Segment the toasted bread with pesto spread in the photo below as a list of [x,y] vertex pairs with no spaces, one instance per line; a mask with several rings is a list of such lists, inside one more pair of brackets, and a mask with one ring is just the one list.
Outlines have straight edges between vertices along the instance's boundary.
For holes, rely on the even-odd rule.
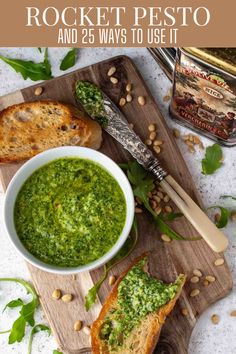
[[136,260],[117,280],[110,294],[104,304],[98,317],[93,324],[91,330],[92,354],[110,354],[114,353],[125,354],[148,354],[153,353],[158,341],[163,323],[164,323],[167,315],[171,312],[174,307],[176,302],[180,295],[186,279],[185,275],[180,274],[177,279],[173,284],[166,284],[150,276],[145,269],[147,266],[147,254]]
[[45,150],[55,147],[70,145],[75,145],[88,147],[97,149],[101,146],[102,135],[100,125],[87,117],[74,106],[52,101],[36,101],[38,102],[22,103],[11,106],[3,110],[0,114],[0,163],[7,163],[19,161],[27,159]]

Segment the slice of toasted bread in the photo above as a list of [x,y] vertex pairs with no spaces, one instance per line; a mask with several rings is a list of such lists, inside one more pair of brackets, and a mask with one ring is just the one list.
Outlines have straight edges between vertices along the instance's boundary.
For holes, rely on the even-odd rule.
[[125,354],[148,354],[153,353],[159,338],[162,326],[167,316],[172,310],[174,307],[176,302],[180,295],[186,279],[185,275],[180,274],[176,281],[178,285],[175,296],[167,303],[161,307],[155,312],[150,313],[140,321],[140,324],[133,328],[128,337],[124,341],[120,348],[110,351],[104,340],[100,336],[100,332],[107,316],[111,309],[116,309],[118,305],[117,299],[118,295],[118,287],[121,282],[135,265],[147,255],[145,254],[134,261],[134,262],[128,269],[123,272],[116,282],[110,294],[104,304],[98,317],[93,324],[91,330],[92,354],[110,354],[114,353]]
[[38,102],[22,103],[11,106],[3,110],[0,114],[0,163],[6,163],[19,161],[27,159],[43,151],[54,147],[70,145],[76,145],[90,147],[96,149],[100,148],[102,132],[99,124],[86,117],[87,116],[74,106],[52,101],[36,101]]

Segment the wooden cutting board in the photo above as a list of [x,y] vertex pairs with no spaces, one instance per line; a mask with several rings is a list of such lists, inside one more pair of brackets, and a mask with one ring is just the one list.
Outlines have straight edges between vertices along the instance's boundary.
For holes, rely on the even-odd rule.
[[[228,294],[232,287],[232,279],[226,262],[220,267],[215,267],[214,262],[220,255],[213,252],[203,240],[197,241],[173,241],[167,244],[162,242],[157,228],[153,225],[152,220],[148,215],[142,214],[138,216],[139,228],[139,242],[133,253],[110,273],[117,275],[136,257],[145,251],[151,250],[150,263],[150,272],[166,282],[174,281],[178,273],[184,273],[191,277],[192,271],[196,268],[201,270],[204,275],[212,275],[216,276],[216,281],[207,287],[203,286],[202,281],[196,285],[187,282],[180,299],[175,309],[164,325],[156,353],[183,354],[187,353],[190,336],[197,319],[203,311],[213,303]],[[169,129],[142,77],[131,60],[125,56],[120,56],[79,70],[64,76],[52,80],[5,96],[0,99],[0,110],[15,103],[46,99],[48,98],[68,103],[75,103],[73,98],[74,84],[77,79],[84,79],[92,81],[99,86],[116,102],[124,95],[127,82],[131,82],[133,86],[132,94],[134,99],[122,109],[129,122],[134,124],[134,129],[143,139],[147,138],[148,124],[155,122],[158,128],[158,138],[164,141],[163,151],[159,155],[160,160],[173,176],[185,189],[195,201],[201,205],[201,201],[198,196],[191,176]],[[59,346],[65,354],[88,352],[81,349],[89,346],[89,338],[82,332],[76,333],[73,329],[74,322],[79,319],[88,325],[95,319],[110,289],[107,280],[103,285],[99,293],[99,300],[90,312],[86,312],[84,308],[84,297],[88,290],[101,274],[101,269],[92,272],[77,275],[76,280],[71,276],[59,276],[47,273],[30,265],[29,268],[35,288],[40,296],[41,303]],[[130,155],[117,143],[104,132],[104,139],[101,151],[108,155],[117,162],[123,162],[130,159]],[[173,229],[186,237],[196,235],[195,231],[185,218],[172,222]],[[20,165],[1,166],[0,171],[2,182],[5,188]],[[51,295],[55,288],[59,288],[65,293],[70,293],[74,294],[74,300],[69,304],[52,300]],[[117,85],[112,84],[107,75],[108,69],[114,65],[117,69],[115,76],[120,79]],[[40,98],[33,95],[36,86],[43,86],[44,90]],[[141,106],[136,102],[139,95],[145,96],[147,105]],[[200,295],[192,298],[188,294],[195,288],[200,288]],[[190,314],[186,317],[181,314],[181,308],[187,308]]]

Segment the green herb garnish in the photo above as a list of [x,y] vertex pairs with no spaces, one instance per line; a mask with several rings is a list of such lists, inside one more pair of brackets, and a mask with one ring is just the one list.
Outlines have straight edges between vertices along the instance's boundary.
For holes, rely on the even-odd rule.
[[229,195],[223,195],[219,197],[223,199],[228,199],[228,198],[236,201],[236,197]]
[[22,301],[19,297],[18,299],[10,301],[10,302],[6,304],[2,312],[3,312],[7,309],[5,308],[14,308],[24,305],[23,299]]
[[136,218],[134,218],[134,220],[131,233],[127,239],[125,243],[118,253],[107,263],[104,266],[103,273],[101,277],[88,292],[85,298],[85,306],[87,311],[90,309],[95,302],[97,294],[102,284],[105,280],[107,277],[109,271],[116,265],[126,258],[133,250],[137,242],[138,236],[138,231]]
[[15,282],[20,284],[25,287],[27,293],[31,294],[32,298],[30,302],[26,304],[20,299],[14,300],[9,303],[4,307],[12,308],[17,306],[21,307],[19,314],[21,315],[14,321],[11,329],[8,342],[10,344],[17,342],[21,342],[25,334],[26,323],[33,327],[35,323],[34,316],[35,311],[39,304],[38,296],[31,284],[23,280],[16,278],[0,278],[0,282]]
[[29,78],[34,81],[51,79],[53,77],[51,71],[51,65],[48,59],[48,50],[46,47],[44,55],[44,61],[39,63],[36,63],[32,61],[27,61],[25,60],[8,58],[4,56],[0,55],[0,59],[1,59],[6,63],[12,67],[16,72],[20,73],[25,80]]
[[213,145],[206,148],[206,151],[204,159],[202,161],[202,174],[207,175],[213,174],[214,172],[222,166],[222,159],[223,155],[221,147],[217,144],[213,144]]
[[49,336],[51,333],[51,329],[47,326],[42,324],[38,324],[34,326],[31,331],[30,336],[28,347],[28,351],[27,354],[31,354],[32,348],[33,338],[35,334],[41,331],[48,331]]
[[230,214],[229,210],[221,206],[215,205],[210,207],[206,210],[217,209],[221,210],[220,211],[220,217],[218,221],[216,222],[216,226],[219,228],[223,228],[227,225],[229,220]]
[[64,71],[74,66],[76,62],[77,50],[76,48],[72,48],[65,56],[62,60],[60,66],[60,70],[62,70]]
[[[185,238],[174,231],[170,226],[166,224],[164,217],[155,213],[155,212],[151,207],[149,203],[148,193],[154,189],[154,177],[148,172],[139,164],[135,160],[126,164],[121,164],[120,167],[126,171],[128,178],[132,185],[133,189],[134,196],[138,197],[143,204],[146,209],[152,216],[155,222],[158,226],[159,230],[167,235],[172,239],[177,240],[186,240]],[[199,238],[191,238],[195,240]],[[176,215],[173,217],[176,218]]]
[[95,120],[104,128],[108,125],[108,121],[104,107],[103,96],[101,90],[96,86],[89,82],[80,80],[76,82],[76,87],[75,89],[77,98],[82,105],[88,115],[92,117]]
[[63,353],[57,350],[53,350],[53,354],[63,354]]

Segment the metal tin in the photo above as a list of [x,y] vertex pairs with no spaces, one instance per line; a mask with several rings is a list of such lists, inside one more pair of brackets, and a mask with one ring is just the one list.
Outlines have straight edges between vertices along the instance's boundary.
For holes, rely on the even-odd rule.
[[236,145],[236,48],[177,48],[175,62],[171,61],[170,52],[173,58],[173,50],[161,48],[165,55],[161,55],[158,48],[159,59],[168,73],[168,78],[173,73],[173,93],[170,108],[170,112],[173,119],[190,128],[225,146],[232,146]]

